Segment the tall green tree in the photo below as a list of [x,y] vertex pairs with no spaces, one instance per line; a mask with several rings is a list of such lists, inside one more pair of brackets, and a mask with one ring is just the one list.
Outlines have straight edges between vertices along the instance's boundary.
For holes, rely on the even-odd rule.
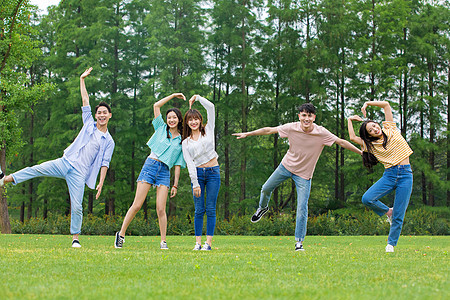
[[[33,104],[45,95],[44,91],[47,86],[40,84],[31,84],[28,71],[32,63],[38,57],[40,53],[38,45],[38,41],[32,39],[32,35],[35,33],[31,25],[30,19],[33,12],[36,8],[30,5],[28,1],[22,0],[18,1],[3,1],[0,13],[0,121],[0,163],[1,169],[6,171],[6,159],[11,158],[13,154],[17,153],[22,146],[24,142],[21,137],[22,129],[19,123],[20,118],[19,115],[30,110]],[[2,233],[10,233],[11,230],[6,196],[4,189],[0,187],[0,225]]]

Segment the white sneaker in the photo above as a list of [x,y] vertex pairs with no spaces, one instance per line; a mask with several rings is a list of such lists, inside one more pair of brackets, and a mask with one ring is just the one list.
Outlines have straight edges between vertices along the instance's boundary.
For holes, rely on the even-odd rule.
[[392,221],[393,215],[392,213],[391,216],[387,216],[387,222],[391,225],[392,225]]
[[386,251],[386,253],[393,253],[394,251],[394,246],[393,246],[389,244],[388,244],[385,249]]
[[206,242],[205,243],[201,248],[200,250],[204,251],[208,251],[212,250],[211,246]]
[[201,250],[202,246],[200,245],[202,244],[196,243],[194,249],[192,250]]
[[81,248],[81,243],[80,245],[79,240],[75,240],[77,239],[73,240],[72,245],[73,248]]
[[164,241],[163,240],[160,244],[160,249],[163,250],[168,250],[169,249],[166,242]]

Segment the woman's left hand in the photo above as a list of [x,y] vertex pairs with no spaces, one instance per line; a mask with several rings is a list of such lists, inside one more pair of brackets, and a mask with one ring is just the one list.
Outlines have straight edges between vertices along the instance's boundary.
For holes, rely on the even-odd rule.
[[201,196],[201,188],[199,187],[195,187],[197,188],[193,188],[193,195],[198,198],[199,197]]
[[170,198],[172,198],[176,196],[177,192],[177,188],[173,186],[171,189],[171,193]]

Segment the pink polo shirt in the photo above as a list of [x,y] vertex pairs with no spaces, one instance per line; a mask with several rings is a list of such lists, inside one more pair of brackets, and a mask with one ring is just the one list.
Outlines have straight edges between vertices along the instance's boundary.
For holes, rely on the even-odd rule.
[[308,180],[312,178],[317,161],[325,145],[332,146],[338,137],[333,134],[323,127],[313,123],[313,129],[311,132],[307,133],[302,130],[300,122],[292,122],[277,127],[280,138],[288,138],[290,147],[283,159],[281,163],[288,171],[305,179]]

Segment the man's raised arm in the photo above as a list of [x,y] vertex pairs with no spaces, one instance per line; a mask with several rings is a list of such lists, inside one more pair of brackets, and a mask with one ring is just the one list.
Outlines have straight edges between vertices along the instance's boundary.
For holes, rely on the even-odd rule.
[[89,75],[93,68],[91,67],[85,71],[80,77],[80,89],[81,93],[82,101],[83,106],[89,106],[89,99],[88,92],[87,92],[85,84],[84,79]]

